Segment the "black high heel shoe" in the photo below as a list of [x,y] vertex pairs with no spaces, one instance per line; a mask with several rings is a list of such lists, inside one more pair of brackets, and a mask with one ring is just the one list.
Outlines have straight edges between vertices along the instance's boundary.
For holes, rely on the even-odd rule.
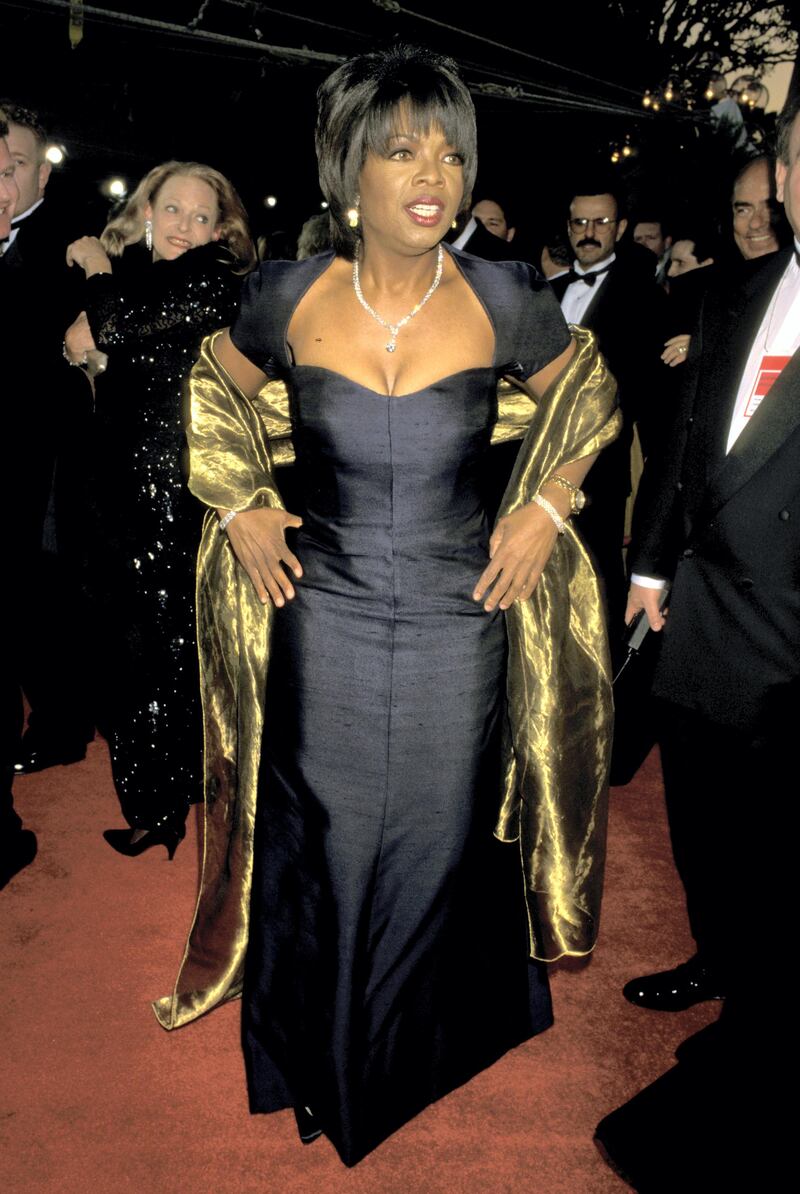
[[163,826],[156,829],[148,830],[135,841],[132,840],[135,829],[111,829],[104,831],[103,837],[114,850],[123,855],[131,857],[137,857],[151,847],[157,845],[164,845],[168,854],[168,860],[172,861],[178,845],[185,835],[185,827]]

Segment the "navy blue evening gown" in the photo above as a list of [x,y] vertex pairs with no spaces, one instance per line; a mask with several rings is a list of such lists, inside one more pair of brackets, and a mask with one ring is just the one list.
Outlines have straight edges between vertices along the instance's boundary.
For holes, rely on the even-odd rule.
[[566,349],[570,337],[550,289],[524,264],[492,264],[453,253],[496,328],[495,365],[458,372],[414,393],[388,398],[323,367],[292,365],[285,334],[298,301],[333,259],[328,253],[301,263],[266,263],[249,281],[231,339],[258,367],[289,382],[298,478],[305,502],[294,548],[305,570],[294,600],[276,613],[268,680],[244,1006],[244,1043],[252,1111],[306,1106],[348,1165],[356,1162],[416,1113],[552,1022],[545,969],[528,958],[523,882],[518,848],[492,838],[499,804],[506,643],[502,613],[487,614],[470,596],[487,561],[490,530],[482,503],[483,475],[496,409],[496,379],[505,372],[528,377]]

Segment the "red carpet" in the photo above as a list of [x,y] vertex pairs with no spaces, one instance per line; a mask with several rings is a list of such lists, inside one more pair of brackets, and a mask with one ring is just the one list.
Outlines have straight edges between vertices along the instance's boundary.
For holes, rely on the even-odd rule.
[[351,1172],[345,1169],[326,1140],[301,1147],[291,1113],[255,1118],[248,1114],[239,1042],[239,1005],[233,1004],[170,1036],[157,1025],[148,1001],[170,989],[193,906],[198,859],[195,818],[172,864],[161,847],[133,860],[114,854],[101,838],[103,828],[120,824],[104,742],[97,740],[84,763],[24,778],[15,783],[15,800],[26,824],[40,835],[38,859],[0,894],[0,997],[4,1011],[0,1052],[0,1187],[8,1194],[123,1194],[248,1194],[254,1192],[297,1194],[522,1194],[591,1194],[628,1188],[604,1166],[592,1144],[593,1127],[602,1116],[671,1065],[674,1046],[717,1015],[719,1005],[707,1004],[678,1015],[649,1012],[627,1005],[619,990],[628,977],[685,959],[691,949],[680,890],[669,853],[655,756],[633,784],[613,794],[607,892],[600,943],[592,960],[552,968],[556,1026],[418,1117]]

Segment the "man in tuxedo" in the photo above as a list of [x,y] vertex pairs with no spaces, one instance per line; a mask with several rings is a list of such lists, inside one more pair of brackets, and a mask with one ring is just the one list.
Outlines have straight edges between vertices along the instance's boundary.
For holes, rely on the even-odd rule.
[[517,229],[511,224],[503,206],[495,200],[486,198],[481,200],[473,206],[470,217],[461,231],[455,234],[452,240],[453,247],[463,250],[473,255],[492,261],[519,260],[518,254],[512,245]]
[[746,164],[735,178],[732,191],[732,234],[737,249],[745,260],[753,260],[777,251],[780,247],[776,227],[779,217],[776,207],[773,162],[766,156],[759,156]]
[[65,260],[66,246],[79,233],[47,191],[51,168],[45,157],[47,138],[35,113],[3,101],[0,110],[7,123],[7,149],[14,163],[19,197],[0,259],[0,288],[14,300],[6,303],[0,336],[5,372],[3,424],[13,448],[6,460],[6,484],[15,497],[15,511],[8,528],[12,550],[8,600],[13,603],[4,632],[12,637],[15,680],[32,708],[28,729],[14,751],[13,765],[18,773],[82,759],[93,732],[85,679],[87,673],[77,573],[86,531],[81,489],[85,481],[85,454],[92,393],[80,370],[70,368],[60,354],[64,333],[80,309],[80,295]]
[[[793,97],[778,120],[777,198],[782,202],[795,237],[794,246],[744,264],[737,284],[728,279],[708,290],[684,372],[681,403],[671,441],[659,458],[648,461],[637,505],[627,619],[644,610],[652,628],[664,633],[654,689],[661,708],[660,744],[674,857],[684,886],[697,955],[677,968],[628,982],[625,997],[647,1008],[678,1010],[752,985],[752,968],[785,943],[789,917],[797,778],[794,751],[800,717],[800,192],[800,96]],[[671,582],[668,617],[659,612],[659,587]]]
[[657,260],[654,273],[657,284],[661,286],[665,285],[668,270],[670,263],[670,250],[673,242],[671,236],[665,232],[665,224],[660,214],[643,210],[633,224],[633,239],[635,243],[647,249],[655,255]]
[[[37,851],[37,839],[31,831],[25,829],[13,806],[12,790],[13,772],[12,763],[19,733],[19,690],[11,648],[13,629],[7,622],[13,611],[5,588],[2,599],[4,630],[0,676],[0,888],[4,887],[12,877],[32,861]],[[11,228],[11,220],[20,195],[14,178],[15,163],[8,149],[6,138],[8,131],[6,123],[0,118],[0,243],[8,238]],[[4,310],[9,297],[3,287],[0,291],[6,301],[3,305]],[[3,313],[0,317],[0,331],[6,321]]]
[[551,282],[568,322],[590,328],[597,337],[598,345],[618,383],[620,404],[625,421],[621,436],[601,454],[583,485],[588,502],[576,523],[593,554],[605,588],[613,643],[622,625],[626,587],[623,558],[623,545],[626,501],[631,491],[630,455],[634,423],[638,428],[645,454],[658,435],[659,420],[663,417],[663,405],[659,397],[664,370],[660,357],[665,337],[665,294],[654,282],[651,253],[638,246],[618,249],[627,225],[618,197],[605,179],[590,180],[572,196],[566,232],[575,257],[572,270]]

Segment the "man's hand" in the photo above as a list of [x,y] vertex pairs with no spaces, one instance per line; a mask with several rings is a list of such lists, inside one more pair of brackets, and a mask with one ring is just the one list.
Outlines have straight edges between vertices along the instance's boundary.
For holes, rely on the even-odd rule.
[[659,604],[663,590],[632,583],[630,587],[625,615],[625,623],[629,624],[640,610],[644,610],[652,630],[657,631],[661,630],[665,624],[666,612],[659,609]]
[[686,361],[687,355],[691,341],[691,337],[687,334],[681,334],[672,337],[665,342],[665,348],[661,355],[662,361],[670,367],[674,367]]

